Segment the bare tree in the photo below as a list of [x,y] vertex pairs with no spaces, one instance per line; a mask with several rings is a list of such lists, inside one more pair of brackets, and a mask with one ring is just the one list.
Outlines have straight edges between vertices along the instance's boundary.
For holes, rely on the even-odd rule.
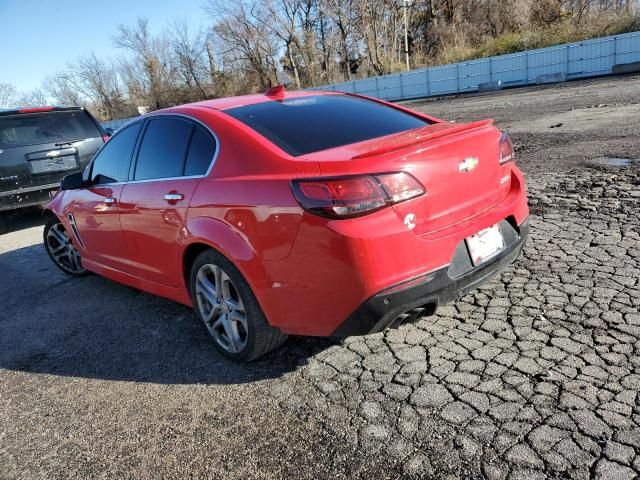
[[0,83],[0,108],[13,108],[16,104],[18,93],[16,89],[12,84],[8,83]]
[[43,90],[38,88],[28,91],[19,92],[12,84],[6,83],[0,83],[0,108],[8,108],[29,107],[44,106],[49,104],[50,102],[48,97]]
[[267,11],[259,2],[251,2],[245,5],[245,2],[231,3],[224,0],[208,0],[207,9],[214,18],[220,19],[213,25],[213,32],[223,49],[222,55],[228,65],[242,73],[254,75],[258,83],[258,87],[262,89],[268,88],[277,82],[277,57],[278,45],[270,28],[266,27],[262,19],[268,15]]
[[32,90],[22,93],[19,97],[16,102],[17,106],[24,107],[35,107],[48,105],[50,102],[47,96],[43,90],[37,88]]
[[197,99],[207,98],[212,92],[207,92],[207,76],[211,74],[211,63],[213,59],[209,57],[208,40],[206,33],[202,28],[192,31],[186,20],[173,22],[172,33],[170,40],[173,51],[176,57],[178,71],[184,83],[188,90],[193,92],[194,100]]
[[80,92],[89,99],[101,117],[109,119],[118,118],[123,114],[126,109],[119,79],[114,67],[106,62],[97,58],[94,53],[77,59],[73,64],[69,64],[69,69],[72,73],[71,78],[72,85]]
[[323,0],[323,10],[325,11],[335,27],[336,38],[340,55],[340,63],[345,76],[347,80],[351,80],[353,67],[359,63],[358,52],[353,34],[354,25],[356,21],[355,17],[354,0]]
[[80,93],[73,84],[70,73],[65,72],[59,72],[46,78],[43,83],[43,89],[53,100],[57,104],[63,106],[81,106],[87,103],[86,99],[81,98],[81,94]]
[[65,69],[47,78],[41,91],[22,95],[9,85],[0,84],[0,102],[6,106],[20,100],[38,102],[49,97],[59,104],[81,104],[92,108],[102,119],[130,115],[138,105],[156,109],[207,98],[261,91],[277,83],[283,70],[291,76],[297,89],[400,71],[405,65],[404,14],[407,13],[407,41],[411,64],[418,67],[550,45],[555,38],[559,42],[640,29],[637,0],[412,0],[406,3],[402,0],[206,0],[204,7],[211,21],[205,27],[195,28],[183,20],[174,21],[159,33],[152,34],[146,19],[140,17],[133,25],[120,25],[113,43],[124,52],[116,61],[87,55],[69,63]]
[[[131,87],[140,95],[140,99],[153,109],[163,108],[173,104],[172,91],[175,84],[176,70],[171,54],[170,44],[166,36],[153,37],[149,31],[147,19],[139,18],[135,26],[131,27],[123,25],[118,26],[119,33],[114,39],[115,46],[128,50],[133,57],[132,61],[138,64],[141,68],[127,68],[128,79],[135,82]],[[142,75],[136,79],[130,75],[134,72]]]

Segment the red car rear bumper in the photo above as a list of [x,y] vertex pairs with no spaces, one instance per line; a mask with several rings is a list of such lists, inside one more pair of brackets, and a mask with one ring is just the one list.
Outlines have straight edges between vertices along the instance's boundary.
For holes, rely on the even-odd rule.
[[[514,167],[510,192],[502,201],[462,221],[436,231],[418,235],[405,226],[403,217],[393,208],[384,209],[364,217],[348,220],[329,220],[305,213],[289,256],[282,260],[261,262],[258,282],[250,282],[269,321],[286,333],[321,336],[363,334],[384,329],[392,323],[396,315],[417,306],[431,303],[437,305],[453,299],[457,293],[474,287],[515,259],[526,241],[528,210],[523,175]],[[517,233],[517,239],[506,247],[497,257],[459,278],[450,276],[450,267],[457,262],[458,250],[466,238],[492,225],[509,223]],[[423,278],[423,282],[390,295],[409,280]],[[250,274],[251,265],[241,269]]]
[[[528,219],[514,229],[504,220],[504,229],[513,229],[513,234],[509,237],[506,248],[497,256],[477,267],[472,267],[464,243],[459,244],[463,247],[457,250],[451,265],[419,277],[388,288],[371,297],[363,303],[333,332],[333,336],[344,337],[354,335],[363,335],[378,332],[390,327],[399,327],[398,316],[414,308],[428,306],[433,314],[438,306],[448,303],[465,294],[501,271],[517,259],[527,239],[529,227]],[[456,275],[456,269],[463,273]]]

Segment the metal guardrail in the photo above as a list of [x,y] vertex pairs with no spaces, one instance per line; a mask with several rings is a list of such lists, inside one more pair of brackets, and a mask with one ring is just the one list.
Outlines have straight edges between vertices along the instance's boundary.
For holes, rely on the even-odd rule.
[[540,76],[557,74],[567,80],[599,76],[611,74],[615,65],[640,62],[640,32],[624,34],[488,58],[374,77],[312,88],[311,90],[339,91],[362,94],[392,101],[477,91],[480,85],[500,82],[506,87],[532,85],[541,83]]
[[[506,87],[533,85],[540,83],[541,76],[558,74],[561,78],[567,80],[607,75],[611,74],[614,66],[628,63],[640,62],[640,32],[624,34],[488,58],[392,74],[311,88],[311,90],[340,91],[367,95],[391,101],[395,101],[451,94],[478,91],[479,85],[500,82]],[[134,118],[129,118],[102,122],[103,127],[117,129]]]

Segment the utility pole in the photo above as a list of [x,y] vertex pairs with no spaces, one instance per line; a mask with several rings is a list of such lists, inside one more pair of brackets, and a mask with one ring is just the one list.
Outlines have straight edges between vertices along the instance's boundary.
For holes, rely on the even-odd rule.
[[409,55],[408,40],[408,25],[407,12],[409,5],[409,0],[403,0],[404,16],[404,40],[405,48],[406,70],[409,71],[410,69]]

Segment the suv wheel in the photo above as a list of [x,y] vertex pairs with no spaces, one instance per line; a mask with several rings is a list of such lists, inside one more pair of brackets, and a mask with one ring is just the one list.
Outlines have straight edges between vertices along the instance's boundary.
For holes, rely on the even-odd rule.
[[65,228],[57,217],[52,217],[45,226],[43,236],[45,249],[52,260],[61,270],[70,275],[77,276],[83,276],[89,272],[82,266],[80,255],[73,244]]
[[287,336],[275,328],[269,325],[250,287],[237,268],[227,259],[212,249],[199,254],[191,268],[190,283],[191,295],[196,314],[203,321],[217,348],[224,356],[235,361],[248,362],[261,356],[276,348],[286,340]]

